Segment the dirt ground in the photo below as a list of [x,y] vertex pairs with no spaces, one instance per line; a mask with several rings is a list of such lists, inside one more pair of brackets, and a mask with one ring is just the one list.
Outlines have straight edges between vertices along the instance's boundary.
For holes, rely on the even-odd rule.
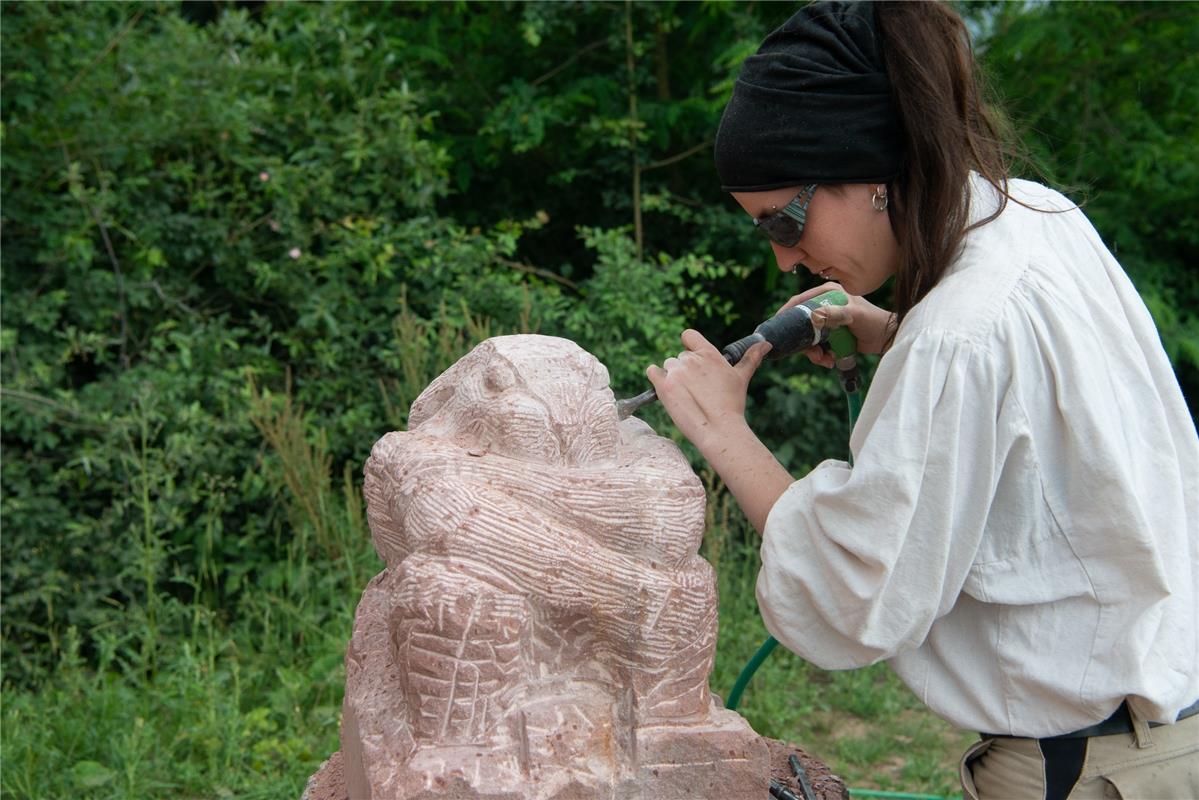
[[[848,790],[840,777],[832,773],[826,764],[803,750],[787,743],[767,738],[771,756],[771,776],[801,800],[849,800]],[[796,755],[812,789],[812,796],[808,795],[789,765],[788,758],[792,754]]]

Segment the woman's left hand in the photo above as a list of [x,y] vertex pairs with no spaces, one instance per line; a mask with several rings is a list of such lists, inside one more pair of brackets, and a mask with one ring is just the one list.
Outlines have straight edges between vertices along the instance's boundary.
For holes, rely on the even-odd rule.
[[676,357],[666,359],[662,367],[650,366],[645,373],[656,389],[659,399],[680,431],[711,461],[709,449],[729,434],[745,427],[744,415],[747,386],[754,373],[772,346],[768,343],[758,343],[749,349],[737,365],[731,366],[720,352],[697,331],[688,329],[680,337],[685,350]]

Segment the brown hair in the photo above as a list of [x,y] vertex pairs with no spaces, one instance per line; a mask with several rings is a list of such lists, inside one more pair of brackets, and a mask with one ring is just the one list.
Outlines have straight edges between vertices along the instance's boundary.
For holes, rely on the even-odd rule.
[[[965,233],[996,218],[1009,200],[1007,185],[1013,162],[1024,160],[1008,123],[987,105],[985,90],[976,69],[969,34],[961,17],[948,5],[940,2],[904,0],[900,2],[876,2],[874,6],[885,61],[900,122],[904,153],[900,173],[893,179],[890,200],[890,218],[901,256],[893,288],[896,325],[932,289],[960,250]],[[1002,193],[1000,204],[993,214],[968,226],[969,196],[966,191],[970,170],[976,171]]]

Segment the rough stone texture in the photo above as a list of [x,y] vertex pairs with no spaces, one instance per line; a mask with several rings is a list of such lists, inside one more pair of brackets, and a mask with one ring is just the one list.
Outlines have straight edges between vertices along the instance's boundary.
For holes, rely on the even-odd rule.
[[316,773],[310,776],[304,791],[301,796],[301,800],[349,800],[349,796],[345,781],[341,752],[337,751],[323,763]]
[[[803,750],[778,740],[764,739],[769,749],[770,775],[802,800],[849,800],[850,795],[842,779],[831,772],[826,765]],[[350,800],[342,768],[340,751],[333,755],[310,780],[301,800]],[[788,757],[791,753],[796,755],[805,771],[813,791],[813,796],[806,797],[788,762]],[[689,800],[718,800],[725,796],[717,793],[708,794],[698,788],[680,795],[662,794],[663,798],[680,797]],[[766,800],[767,795],[763,795],[761,800]]]
[[343,776],[345,797],[393,800],[448,798],[767,798],[770,771],[768,747],[738,714],[723,709],[707,689],[716,641],[715,574],[697,552],[703,532],[705,493],[679,449],[635,418],[618,421],[605,367],[570,341],[538,335],[489,338],[431,383],[411,407],[408,432],[388,434],[376,443],[366,466],[364,490],[375,548],[388,567],[370,582],[357,609],[349,651],[340,750],[313,779],[306,794],[314,800],[337,797]]

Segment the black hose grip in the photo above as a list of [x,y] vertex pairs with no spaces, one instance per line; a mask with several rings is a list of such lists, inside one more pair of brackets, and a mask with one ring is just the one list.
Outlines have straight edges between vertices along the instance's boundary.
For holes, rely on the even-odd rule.
[[755,344],[767,340],[759,333],[756,332],[726,345],[721,352],[730,365],[736,365],[744,356],[747,351]]

